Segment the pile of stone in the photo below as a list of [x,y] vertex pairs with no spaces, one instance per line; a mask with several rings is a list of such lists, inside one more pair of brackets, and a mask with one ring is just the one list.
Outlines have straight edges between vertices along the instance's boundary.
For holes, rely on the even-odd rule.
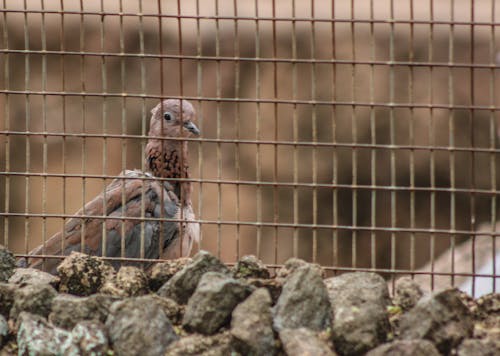
[[269,355],[423,355],[428,356],[453,353],[460,355],[500,355],[500,294],[491,294],[475,300],[453,288],[426,296],[410,278],[402,278],[396,282],[395,293],[391,299],[386,281],[375,273],[357,272],[326,278],[322,267],[292,258],[271,277],[267,268],[255,256],[245,256],[231,269],[208,252],[202,251],[192,257],[157,264],[146,273],[137,267],[123,266],[117,272],[101,259],[78,253],[69,256],[58,266],[58,276],[27,268],[16,268],[14,258],[10,252],[0,248],[0,354],[39,355]]

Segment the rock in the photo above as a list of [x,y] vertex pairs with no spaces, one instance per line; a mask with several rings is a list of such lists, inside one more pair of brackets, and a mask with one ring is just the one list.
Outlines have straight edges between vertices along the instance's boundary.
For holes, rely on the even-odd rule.
[[80,350],[80,355],[89,356],[108,355],[109,348],[109,344],[105,327],[100,321],[86,320],[78,323],[71,332],[74,344],[77,345]]
[[458,356],[493,356],[500,355],[500,341],[496,340],[496,342],[492,340],[484,339],[467,339],[462,342],[458,348],[457,353]]
[[151,268],[149,272],[149,288],[153,291],[157,291],[171,278],[186,265],[192,262],[192,258],[186,257],[176,259],[154,264]]
[[368,352],[365,356],[405,356],[409,355],[416,356],[439,356],[440,354],[435,347],[431,342],[427,340],[418,339],[416,340],[399,340],[389,343],[381,345],[374,349]]
[[65,258],[57,268],[57,271],[60,277],[60,292],[64,293],[68,293],[81,296],[85,296],[96,293],[102,286],[106,280],[112,278],[115,272],[114,268],[110,265],[97,257],[91,256],[76,252],[72,252],[69,256]]
[[274,308],[274,327],[278,331],[284,328],[290,329],[303,327],[318,331],[331,327],[331,306],[326,287],[323,282],[318,270],[315,266],[306,264],[298,268],[287,278],[282,290],[281,294]]
[[49,321],[55,325],[66,330],[70,330],[79,322],[88,320],[93,321],[99,321],[104,323],[109,313],[110,308],[113,302],[119,300],[119,298],[100,294],[95,294],[88,297],[81,297],[65,294],[60,294],[55,297],[52,302],[52,310],[49,316]]
[[200,355],[207,356],[222,356],[239,355],[232,351],[231,342],[231,337],[229,333],[225,332],[211,336],[204,336],[197,334],[190,335],[182,338],[170,344],[166,351],[165,355],[172,356],[196,356]]
[[463,304],[460,298],[460,292],[456,289],[448,289],[421,299],[414,308],[407,313],[403,315],[400,321],[400,337],[403,339],[426,339],[432,341],[440,352],[447,354],[455,347],[459,345],[462,340],[472,335],[473,327],[472,315],[468,308]]
[[19,314],[18,323],[17,341],[19,350],[19,355],[79,355],[80,352],[78,348],[73,342],[71,333],[67,331],[54,327],[47,322],[43,317],[25,312]]
[[500,293],[492,293],[483,296],[476,300],[475,302],[476,309],[474,313],[475,318],[474,333],[474,337],[479,338],[487,338],[493,340],[500,340]]
[[423,292],[419,285],[414,280],[409,277],[404,277],[397,280],[395,284],[395,295],[393,299],[393,303],[397,306],[399,306],[403,311],[407,311],[414,307],[423,295]]
[[7,321],[5,317],[1,315],[0,316],[0,347],[3,347],[7,340],[9,335],[9,326]]
[[16,265],[16,261],[12,253],[6,248],[2,245],[0,245],[0,282],[7,282],[14,272]]
[[140,269],[132,266],[122,266],[114,277],[106,280],[103,286],[100,290],[101,293],[123,297],[128,297],[144,295],[149,292],[147,275]]
[[279,333],[283,348],[288,356],[333,356],[337,354],[330,348],[326,342],[320,339],[314,331],[305,328],[289,329],[284,328]]
[[386,310],[391,301],[386,283],[383,278],[374,273],[360,272],[354,273],[346,273],[339,276],[326,279],[325,282],[333,310],[333,326],[332,331],[334,344],[338,353],[346,355],[356,355],[361,354],[379,345],[387,339],[387,335],[390,331],[390,326]]
[[244,256],[237,262],[232,271],[234,278],[257,278],[266,279],[270,278],[270,274],[266,266],[258,259],[252,255]]
[[52,300],[56,297],[57,293],[54,288],[49,285],[39,284],[41,285],[28,285],[22,288],[16,289],[14,293],[14,302],[11,310],[10,311],[10,317],[15,320],[16,320],[19,315],[22,311],[42,316],[46,318],[50,313],[52,304]]
[[230,277],[225,274],[214,272],[207,272],[202,277],[194,293],[187,304],[183,320],[183,325],[187,330],[197,332],[208,335],[215,333],[222,327],[230,323],[231,314],[236,305],[246,298],[252,292],[252,287],[240,281]]
[[184,308],[178,304],[173,300],[169,298],[161,297],[154,294],[150,294],[149,297],[154,298],[161,306],[164,312],[170,321],[174,324],[179,324],[182,322],[182,318],[184,313]]
[[281,294],[283,283],[282,281],[274,278],[272,279],[266,279],[250,278],[245,280],[247,283],[257,288],[263,288],[267,289],[270,294],[272,303],[270,304],[275,305]]
[[0,283],[0,315],[5,316],[3,317],[8,318],[10,314],[10,311],[14,303],[14,294],[17,289],[18,289],[17,286],[5,283]]
[[292,273],[299,268],[307,265],[317,270],[318,274],[323,278],[325,278],[326,274],[324,270],[320,265],[316,264],[312,264],[300,259],[296,258],[289,258],[284,264],[276,273],[276,279],[283,281]]
[[186,304],[188,300],[194,292],[202,276],[207,272],[217,272],[229,274],[229,269],[224,264],[211,254],[205,251],[199,251],[194,257],[192,262],[187,264],[161,287],[158,291],[158,295],[170,298],[180,304]]
[[17,285],[21,287],[28,285],[35,284],[43,284],[50,285],[56,289],[57,289],[60,281],[59,277],[55,276],[51,274],[37,269],[31,268],[15,268],[13,275],[9,278],[9,283]]
[[109,315],[106,321],[106,325],[114,352],[119,355],[164,355],[167,346],[178,338],[174,331],[170,321],[165,314],[161,305],[154,296],[140,296],[126,299],[122,301],[118,301],[112,304]]
[[275,344],[273,328],[272,327],[271,298],[266,288],[261,288],[256,290],[244,301],[235,307],[232,313],[231,324],[231,334],[234,340],[233,344],[236,350],[245,355],[271,355],[275,353]]

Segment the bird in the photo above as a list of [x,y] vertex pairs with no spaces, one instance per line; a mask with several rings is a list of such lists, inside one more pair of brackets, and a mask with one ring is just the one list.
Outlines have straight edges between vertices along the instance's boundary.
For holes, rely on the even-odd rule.
[[[200,136],[200,131],[196,125],[196,113],[192,103],[183,99],[166,99],[157,104],[151,111],[150,125],[147,143],[145,147],[145,172],[138,170],[124,170],[106,187],[102,193],[90,201],[65,223],[63,229],[29,253],[29,258],[19,265],[40,269],[55,274],[61,259],[51,258],[42,259],[36,255],[69,255],[73,250],[95,256],[158,259],[170,259],[189,256],[194,243],[200,243],[200,228],[195,216],[191,200],[192,188],[189,178],[188,145],[182,138]],[[116,270],[121,266],[122,260],[109,260]],[[135,264],[129,260],[127,264]]]

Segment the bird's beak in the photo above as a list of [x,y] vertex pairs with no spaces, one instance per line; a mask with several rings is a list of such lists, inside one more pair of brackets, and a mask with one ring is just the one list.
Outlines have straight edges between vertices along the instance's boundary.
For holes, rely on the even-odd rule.
[[186,129],[193,134],[193,135],[198,136],[200,135],[200,131],[196,125],[192,122],[190,121],[188,121],[184,123],[184,128]]

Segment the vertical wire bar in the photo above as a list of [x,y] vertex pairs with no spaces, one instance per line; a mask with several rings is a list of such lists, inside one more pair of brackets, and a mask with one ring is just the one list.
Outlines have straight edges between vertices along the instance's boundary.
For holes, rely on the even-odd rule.
[[[181,1],[177,0],[177,15],[178,19],[177,23],[178,39],[178,51],[179,57],[178,61],[179,73],[179,92],[181,99],[184,93],[183,78],[183,58],[182,60],[183,52],[182,25],[182,18]],[[183,256],[184,227],[183,218],[184,220],[184,206],[182,203],[186,197],[183,197],[183,189],[180,189],[180,202],[181,200],[180,218],[181,222],[178,224],[179,228],[179,235],[181,239],[179,245],[180,255],[178,256]],[[186,162],[187,158],[184,153],[183,146],[187,144],[185,141],[178,141],[178,145],[181,153],[180,158],[180,166],[184,168],[184,162]],[[188,178],[184,172],[184,169],[181,169],[181,178]],[[181,116],[183,115],[182,108],[182,102],[180,108],[180,112]],[[182,134],[183,127],[181,124],[180,130]],[[182,184],[189,184],[191,183],[180,183]]]
[[[82,13],[80,16],[80,51],[82,51],[82,55],[80,57],[80,72],[81,74],[80,79],[82,92],[85,93],[86,89],[86,85],[85,80],[86,76],[85,63],[85,56],[83,53],[85,49],[85,34],[84,17],[83,13],[84,9],[83,4],[83,0],[80,0],[80,10]],[[82,188],[81,195],[82,199],[83,215],[87,214],[85,206],[86,186],[87,181],[86,176],[87,162],[86,157],[87,141],[85,135],[82,139],[81,153],[82,157]],[[86,119],[85,102],[86,96],[82,95],[81,99],[82,131],[84,134],[86,131]],[[86,232],[86,226],[85,219],[81,219],[82,231],[80,241],[80,251],[84,253],[84,239]]]
[[[475,165],[475,155],[473,151],[471,151],[470,171],[471,173],[471,185],[470,204],[471,208],[470,225],[470,231],[476,232],[476,222],[475,199],[475,171],[474,173]],[[475,102],[474,75],[474,68],[470,67],[470,103],[471,107],[469,110],[470,132],[470,141],[471,149],[474,149],[475,145],[474,132],[474,111],[473,106]],[[471,21],[470,30],[470,39],[471,43],[470,58],[470,63],[475,64],[475,28],[474,24],[475,16],[475,5],[474,1],[471,1],[470,6],[470,17]],[[473,233],[471,237],[472,241],[471,247],[472,259],[471,257],[472,269],[472,296],[475,297],[475,288],[476,280],[475,276],[476,272],[476,260],[475,251],[476,235]]]
[[[279,220],[279,193],[277,185],[273,185],[273,223],[275,224],[273,230],[274,252],[274,263],[277,264],[278,248],[278,228],[277,224]],[[273,58],[277,59],[277,48],[276,25],[276,1],[272,0],[272,36]],[[273,179],[276,183],[278,179],[278,144],[273,144]],[[277,66],[277,62],[273,61],[273,80],[274,98],[278,100],[278,89]],[[274,138],[275,142],[278,141],[278,127],[279,123],[278,116],[278,103],[273,103],[275,125],[274,126]]]
[[[316,79],[317,69],[314,61],[316,52],[315,39],[315,22],[311,20],[311,31],[310,35],[311,47],[311,58],[313,61],[311,65],[311,100],[316,101]],[[312,190],[313,196],[313,234],[312,259],[313,263],[317,263],[318,247],[318,239],[316,226],[318,222],[318,208],[317,189],[314,185]],[[313,143],[317,143],[317,108],[314,103],[312,106],[312,139]],[[313,146],[312,169],[312,184],[317,184],[317,146]],[[311,18],[315,19],[315,4],[314,0],[311,0]]]
[[[394,104],[395,96],[395,81],[394,66],[390,63],[389,68],[389,101]],[[396,165],[395,150],[390,150],[390,175],[391,187],[396,187]],[[394,229],[397,225],[396,200],[396,191],[391,188],[391,228]],[[395,119],[393,106],[389,110],[389,116],[390,144],[395,146]],[[393,229],[391,233],[391,270],[394,271],[396,267],[396,235]],[[390,27],[390,39],[389,54],[391,63],[394,61],[395,31],[395,27],[394,22],[391,22]],[[394,0],[390,0],[390,19],[394,20]]]
[[[9,248],[9,217],[8,213],[10,212],[10,183],[11,181],[9,173],[11,171],[10,154],[11,149],[10,140],[8,133],[5,137],[5,169],[6,173],[5,180],[5,188],[4,211],[7,213],[4,218],[4,236],[3,243],[5,247]],[[4,87],[8,92],[10,89],[10,57],[8,53],[3,54],[4,62]],[[4,114],[4,123],[6,132],[10,131],[10,98],[8,93],[4,94],[5,99]],[[6,49],[10,48],[9,44],[7,12],[3,12],[3,41]],[[6,0],[3,0],[3,8],[6,8]]]
[[[454,79],[452,67],[448,67],[448,90],[450,110],[448,114],[449,134],[449,145],[451,148],[455,148],[455,119],[453,107],[455,103],[454,96]],[[455,151],[452,149],[450,152],[449,172],[450,170],[450,186],[451,190],[450,199],[450,228],[452,232],[456,229],[456,196],[455,192],[456,186],[455,163]],[[448,53],[449,63],[454,63],[454,44],[455,30],[454,23],[455,19],[454,8],[454,1],[450,1],[450,15],[451,23],[450,25]],[[451,234],[450,236],[451,268],[451,286],[455,285],[455,235]]]
[[[222,225],[219,223],[222,219],[222,185],[218,182],[217,187],[217,195],[218,209],[217,222],[218,220],[217,229],[217,255],[220,259],[221,253],[221,247]],[[219,100],[221,97],[221,77],[220,60],[216,60],[216,96]],[[217,178],[219,182],[222,178],[222,160],[221,143],[217,142]],[[216,58],[220,58],[220,32],[219,21],[217,18],[215,21],[216,28],[215,33],[215,48]],[[220,101],[216,101],[216,123],[217,133],[216,135],[217,139],[221,139],[221,120]],[[215,13],[217,17],[219,14],[219,1],[215,0]]]
[[[255,0],[255,13],[256,17],[255,22],[256,26],[255,39],[255,54],[256,58],[260,58],[260,29],[258,17],[259,13],[258,0]],[[257,221],[262,223],[262,188],[260,184],[257,184]],[[261,181],[261,161],[260,144],[256,143],[256,179],[259,183]],[[255,61],[256,79],[256,100],[260,99],[260,61]],[[260,102],[256,102],[256,140],[259,140],[261,136],[260,130]],[[261,256],[262,229],[259,225],[257,228],[257,257],[260,258]]]
[[[371,149],[371,166],[370,164],[371,177],[370,177],[372,186],[376,186],[377,166],[376,162],[377,158],[377,153],[376,149]],[[373,105],[370,109],[370,128],[371,144],[375,145],[377,141],[376,138],[376,119]],[[376,226],[376,206],[377,202],[376,200],[377,190],[373,189],[371,192],[371,226],[373,230]],[[376,234],[374,230],[370,232],[371,260],[371,268],[376,268]],[[370,80],[369,78],[370,86],[370,102],[375,102],[375,69],[373,63],[370,67]],[[371,57],[374,62],[376,59],[375,38],[374,23],[370,22],[370,43]],[[374,20],[374,1],[370,0],[370,19]]]
[[[107,173],[107,164],[108,144],[107,135],[108,131],[107,114],[107,97],[104,97],[102,107],[102,131],[103,135],[102,170],[104,177]],[[107,93],[107,81],[106,58],[105,56],[101,56],[101,69],[102,87],[103,93]],[[101,50],[105,52],[105,15],[101,15],[100,30],[100,38]],[[102,226],[102,252],[103,256],[107,256],[107,233],[105,221],[104,219]],[[102,178],[103,190],[103,207],[107,206],[106,182],[106,178]],[[101,11],[104,12],[104,0],[101,0]],[[107,215],[103,208],[102,214],[103,216]],[[85,151],[83,155],[87,155]]]
[[[62,130],[63,134],[62,139],[62,147],[61,151],[62,155],[62,170],[63,174],[62,181],[62,210],[64,215],[66,215],[67,209],[66,203],[67,189],[67,181],[66,177],[67,169],[67,159],[66,154],[67,148],[66,135],[66,96],[61,96],[62,103],[61,107],[62,113]],[[60,0],[60,7],[61,11],[60,22],[60,48],[61,52],[65,52],[65,41],[64,18],[64,0]],[[66,85],[65,64],[64,66],[65,57],[60,55],[61,88],[64,93],[66,89]],[[61,221],[62,226],[61,227],[62,234],[61,245],[61,251],[64,251],[64,244],[66,231],[65,228],[66,218],[62,218]]]
[[[141,219],[140,224],[140,257],[142,260],[145,256],[145,184],[145,180],[141,180],[141,206],[140,215]],[[143,11],[143,1],[139,0],[138,7],[139,5],[139,42],[140,54],[144,56],[145,52],[144,41],[144,19],[142,15]],[[146,101],[144,97],[141,101],[141,136],[145,136],[147,132],[146,129]],[[144,61],[144,57],[139,59],[140,63],[141,94],[146,94],[146,75]],[[146,169],[145,164],[145,159],[141,159],[141,171],[145,172]],[[144,153],[145,149],[145,141],[141,139],[141,153]],[[160,253],[158,257],[162,257]]]
[[[27,135],[25,139],[25,160],[26,158],[25,167],[27,174],[25,178],[25,213],[29,216],[30,197],[31,188],[30,185],[30,178],[29,173],[31,169],[30,158],[31,158],[30,153],[31,148],[29,135]],[[25,96],[25,128],[26,132],[30,132],[30,123],[31,119],[30,110],[30,97],[29,93],[30,71],[30,56],[28,52],[25,56],[25,81],[24,85],[27,93]],[[24,21],[23,25],[25,50],[29,50],[28,16],[26,11],[24,14]],[[27,215],[24,222],[25,233],[24,236],[24,244],[25,252],[28,253],[28,238],[30,231],[30,221]],[[27,10],[27,1],[24,0],[24,10]]]
[[[239,260],[241,251],[240,242],[240,218],[241,220],[240,211],[240,186],[237,182],[236,186],[236,218],[237,222],[236,227],[236,260]],[[237,0],[233,0],[234,14],[235,18],[234,23],[234,40],[233,47],[234,55],[237,59],[240,57],[239,38],[238,13]],[[240,99],[240,62],[236,60],[234,63],[234,69],[235,83],[234,81],[236,99]],[[241,178],[240,165],[240,147],[238,142],[235,143],[235,167],[237,180],[238,183]],[[240,106],[238,101],[235,102],[236,110],[235,119],[236,133],[235,131],[236,140],[240,140]]]
[[[415,150],[412,148],[409,153],[410,157],[410,227],[412,231],[410,234],[410,270],[414,271],[416,267],[415,262],[416,246],[415,248],[416,238],[414,230],[416,225],[415,220],[416,216],[415,187]],[[415,116],[413,104],[414,104],[414,66],[409,66],[409,82],[408,86],[410,107],[409,137],[410,145],[413,147],[415,144],[415,139],[414,124]],[[415,60],[414,47],[415,41],[414,28],[414,24],[410,23],[410,35],[409,62],[411,63]],[[414,19],[414,0],[410,0],[410,18],[412,22]]]
[[[332,217],[334,228],[332,231],[332,262],[333,266],[339,266],[338,249],[338,191],[337,187],[338,179],[338,159],[337,150],[333,148],[332,163],[333,170],[332,174],[333,194],[333,202]],[[332,42],[331,44],[332,48],[332,58],[336,60],[336,35],[335,18],[336,14],[335,9],[335,1],[332,1],[331,10],[333,22],[331,22]],[[337,97],[337,69],[336,64],[332,61],[332,101],[336,103]],[[336,116],[337,112],[335,103],[332,106],[332,142],[336,144],[337,138],[337,125]]]
[[[294,142],[298,142],[298,128],[297,105],[295,101],[297,98],[297,68],[295,60],[292,64],[292,100],[294,101],[293,106],[293,115],[292,119],[293,125],[293,138]],[[293,186],[293,219],[294,225],[299,224],[299,197],[298,186]],[[293,145],[293,182],[298,183],[299,172],[298,157],[298,145]],[[292,19],[292,58],[297,60],[297,46],[296,25],[296,21]],[[299,231],[297,227],[294,227],[293,232],[293,257],[298,257]],[[292,18],[296,18],[296,1],[292,0]]]
[[[434,189],[436,184],[435,179],[435,152],[433,148],[435,146],[434,127],[435,123],[433,105],[434,100],[433,97],[434,92],[433,87],[434,72],[432,65],[429,68],[429,96],[430,104],[429,129],[428,129],[430,149],[430,183],[431,187],[430,200],[430,226],[431,230],[435,230],[435,217],[436,211],[435,207],[436,195]],[[434,1],[430,0],[430,28],[428,48],[429,52],[429,61],[431,64],[434,59],[433,47],[434,33]],[[435,270],[435,233],[431,232],[430,235],[430,249],[431,271],[431,290],[434,290]]]
[[[163,32],[162,19],[161,15],[162,13],[162,9],[161,0],[157,0],[158,22],[158,39],[159,43],[158,45],[159,55],[158,59],[159,63],[160,89],[161,109],[163,113],[164,83],[164,63],[162,58],[163,54]],[[164,228],[164,224],[160,221],[160,232],[158,242],[158,251],[162,251],[164,238],[163,234]],[[160,203],[162,204],[162,208],[160,210],[160,219],[163,219],[164,215],[164,210],[163,206],[164,198],[164,189],[160,189]],[[182,231],[179,231],[180,245],[182,245]],[[161,139],[161,147],[163,153],[164,147],[165,141]],[[161,130],[163,133],[163,119],[161,122]],[[161,164],[165,164],[162,157]],[[182,223],[179,223],[179,226],[182,226]],[[180,197],[181,203],[182,201],[182,197]],[[182,162],[181,165],[182,168]]]
[[[204,176],[203,165],[203,141],[198,141],[198,170],[200,179],[198,195],[198,217],[201,221],[203,217],[202,213],[203,211],[203,180]],[[197,17],[196,22],[197,54],[198,56],[202,56],[202,44],[200,22],[199,16],[200,14],[200,0],[196,0],[196,13]],[[197,96],[201,98],[203,91],[202,92],[203,85],[203,70],[202,61],[198,59],[197,64]],[[201,132],[203,132],[202,107],[201,103],[199,103],[198,110],[199,125]],[[203,230],[204,229],[200,228],[200,235],[199,244],[200,244],[199,248],[202,249],[203,234]]]
[[[352,248],[351,263],[352,267],[357,267],[357,232],[356,228],[357,224],[357,190],[355,187],[357,184],[357,150],[355,145],[357,141],[357,131],[356,108],[355,104],[353,104],[351,114],[351,134],[354,145],[351,152],[352,166],[352,224],[353,228],[352,233]],[[353,62],[356,61],[356,50],[355,23],[353,20],[350,27],[351,35],[351,57]],[[356,95],[355,91],[356,75],[355,73],[356,69],[355,64],[353,63],[351,67],[351,94],[352,102],[356,103]],[[351,17],[355,20],[355,0],[351,0],[350,5]]]
[[[122,211],[122,218],[120,226],[121,233],[120,250],[120,255],[123,259],[126,255],[125,246],[126,229],[125,222],[126,212],[125,185],[126,181],[122,178],[121,183],[122,187],[121,191]],[[127,134],[126,121],[126,101],[125,96],[122,96],[121,109],[121,126],[122,134]],[[119,41],[120,53],[125,53],[124,36],[124,31],[123,16],[119,16]],[[120,67],[121,89],[122,93],[126,93],[126,85],[125,62],[124,57],[120,57]],[[121,169],[123,172],[126,168],[127,139],[121,139]],[[123,0],[119,0],[119,10],[121,14],[123,11]]]
[[[47,219],[45,215],[47,214],[47,178],[45,175],[42,179],[42,244],[45,245],[47,238]],[[41,0],[41,7],[42,11],[41,16],[41,43],[43,52],[47,49],[46,36],[46,31],[45,33],[46,26],[44,8],[45,10],[45,4],[44,0]],[[47,139],[47,135],[43,135],[42,152],[42,169],[43,173],[48,173],[48,161],[47,152],[48,146]],[[46,55],[42,55],[42,91],[47,91],[47,59]],[[43,132],[47,132],[47,117],[46,113],[47,109],[46,96],[45,93],[42,97],[42,122]],[[42,268],[45,268],[45,260],[42,260]]]
[[[494,277],[492,279],[492,292],[496,293],[496,253],[497,255],[496,246],[496,236],[494,235],[496,228],[497,204],[497,198],[496,194],[492,194],[491,199],[491,218],[490,222],[491,228],[491,241],[492,245],[491,249],[492,273]],[[496,123],[494,110],[492,110],[489,115],[490,119],[490,147],[495,149],[496,141],[497,125]],[[495,103],[496,93],[495,76],[496,72],[494,68],[491,68],[489,79],[490,105],[493,107]],[[491,187],[492,191],[497,191],[496,178],[495,152],[490,152],[490,171]],[[496,38],[495,26],[491,24],[490,31],[490,58],[491,63],[495,63],[495,44],[497,43]],[[495,15],[496,11],[495,0],[492,0],[491,22],[495,23]]]

